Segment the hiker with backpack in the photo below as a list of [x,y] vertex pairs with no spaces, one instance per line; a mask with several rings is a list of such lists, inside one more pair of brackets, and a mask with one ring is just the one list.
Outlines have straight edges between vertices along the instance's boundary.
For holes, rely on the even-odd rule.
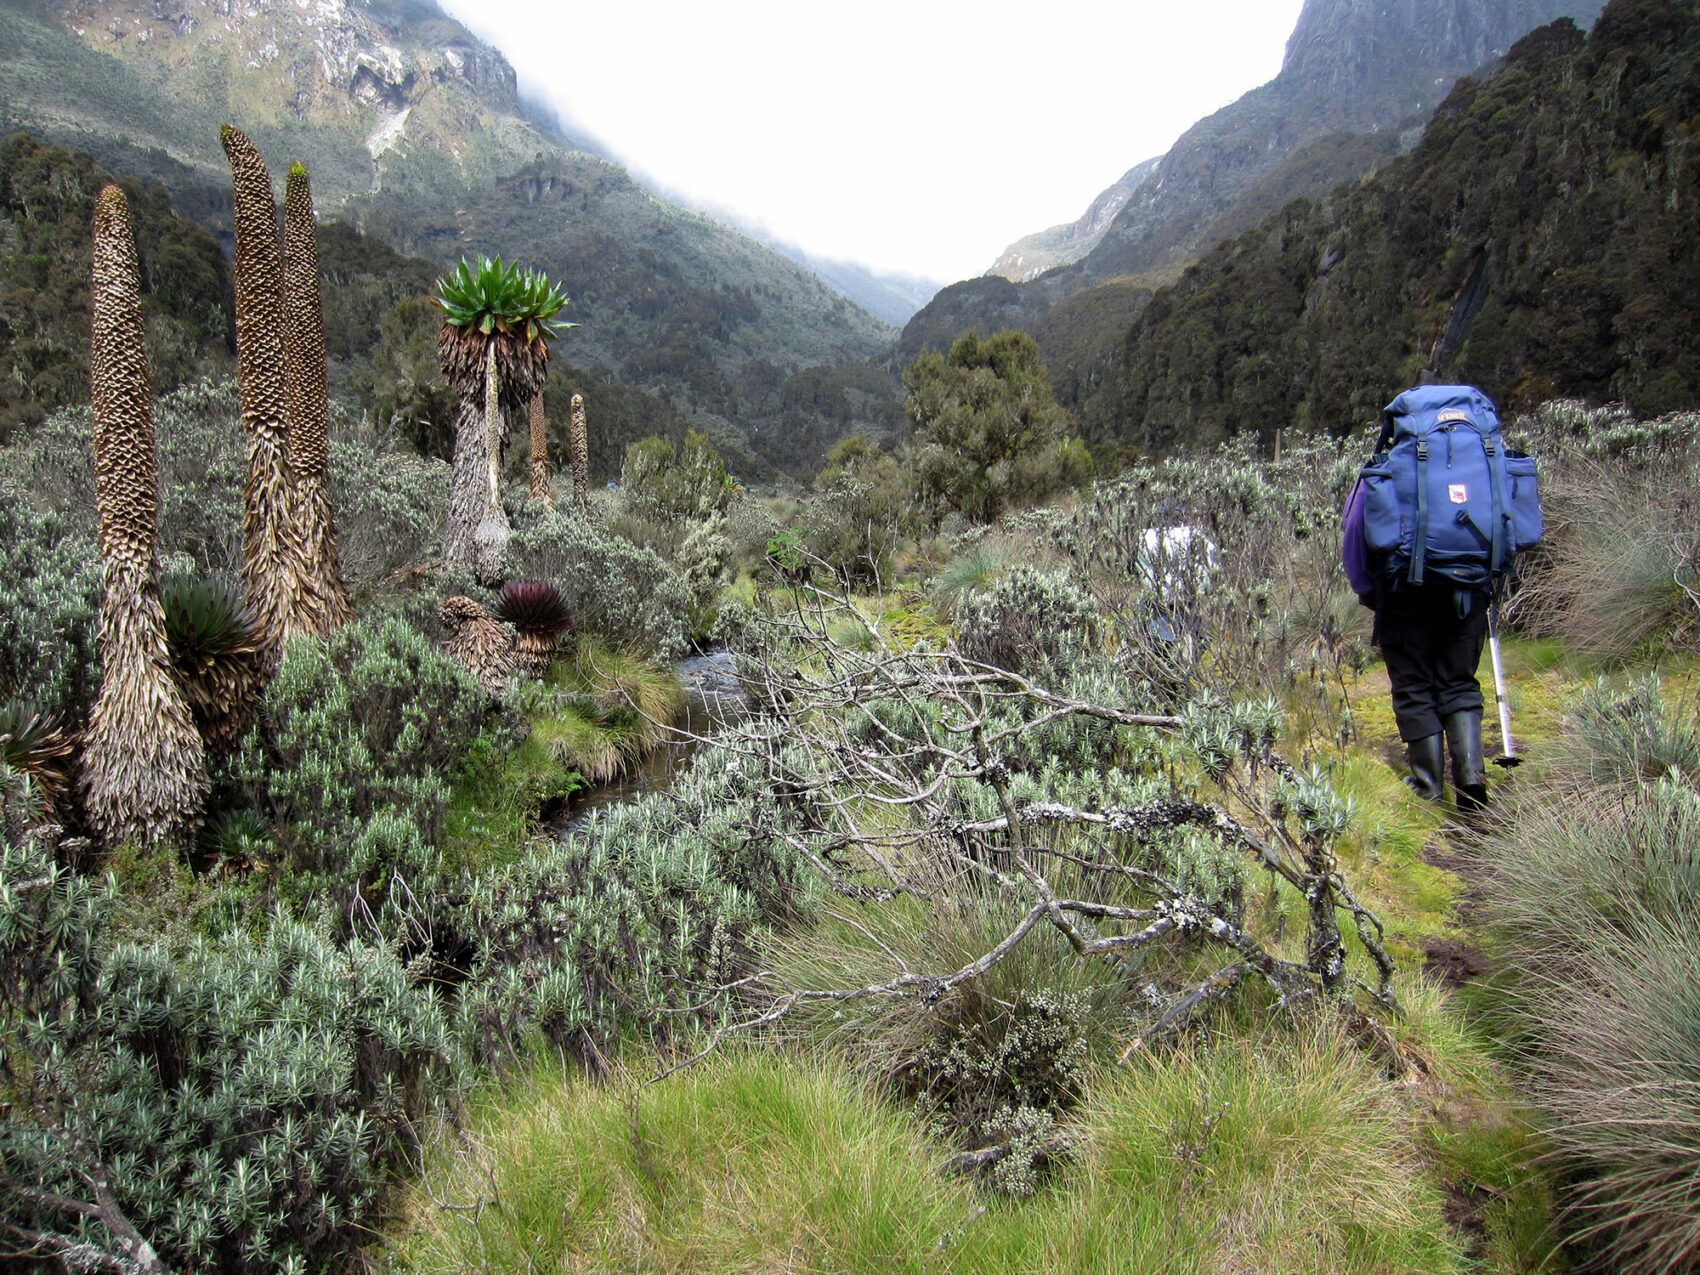
[[[1435,801],[1443,796],[1443,744],[1451,753],[1451,780],[1460,813],[1479,811],[1488,799],[1482,741],[1483,697],[1476,673],[1494,611],[1517,553],[1540,543],[1542,528],[1534,460],[1505,446],[1496,409],[1488,396],[1472,386],[1424,385],[1401,393],[1385,410],[1376,453],[1364,467],[1345,508],[1344,560],[1351,586],[1376,615],[1372,639],[1382,652],[1391,683],[1394,714],[1411,773],[1406,781],[1421,795]],[[1501,720],[1510,754],[1508,718],[1501,693]]]

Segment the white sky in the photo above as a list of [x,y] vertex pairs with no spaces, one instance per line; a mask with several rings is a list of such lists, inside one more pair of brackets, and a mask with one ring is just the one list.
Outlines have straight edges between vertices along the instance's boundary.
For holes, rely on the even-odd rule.
[[872,0],[827,4],[814,0],[599,0],[440,0],[448,11],[510,59],[524,88],[552,100],[568,122],[596,138],[641,180],[709,208],[727,209],[814,254],[948,282],[982,273],[1011,241],[1081,215],[1096,195],[1136,163],[1163,153],[1188,126],[1276,75],[1303,0]]

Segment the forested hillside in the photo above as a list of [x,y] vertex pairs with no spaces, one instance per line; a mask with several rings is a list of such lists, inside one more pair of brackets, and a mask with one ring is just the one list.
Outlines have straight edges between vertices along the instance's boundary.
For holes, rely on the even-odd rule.
[[[97,193],[112,177],[85,155],[42,146],[21,133],[0,141],[0,444],[21,424],[36,422],[57,406],[86,401],[88,394],[89,297],[88,262],[91,218]],[[228,265],[213,237],[191,222],[174,215],[165,190],[127,178],[123,182],[135,213],[151,365],[159,388],[170,389],[208,363],[227,362],[233,353],[232,288]]]
[[1691,404],[1700,388],[1700,250],[1692,227],[1699,175],[1693,150],[1700,123],[1700,11],[1672,0],[1624,0],[1608,9],[1588,38],[1566,19],[1523,38],[1491,79],[1460,81],[1413,152],[1362,185],[1321,201],[1295,201],[1277,216],[1219,248],[1153,301],[1127,335],[1118,365],[1083,412],[1083,427],[1096,444],[1160,450],[1246,432],[1270,435],[1284,424],[1340,431],[1359,425],[1424,368],[1482,386],[1512,409],[1555,395],[1620,400],[1651,414]]

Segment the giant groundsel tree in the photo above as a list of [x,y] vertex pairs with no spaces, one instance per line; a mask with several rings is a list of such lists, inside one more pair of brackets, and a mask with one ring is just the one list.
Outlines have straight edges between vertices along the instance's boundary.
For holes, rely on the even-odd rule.
[[105,585],[100,644],[102,668],[101,690],[88,731],[82,770],[86,813],[93,827],[109,841],[132,839],[154,842],[180,836],[197,822],[208,787],[203,744],[171,669],[157,577],[158,472],[139,268],[127,203],[116,185],[103,189],[95,210],[92,267],[91,397],[99,535]]
[[472,568],[485,583],[498,583],[501,577],[510,528],[501,504],[498,468],[503,412],[527,409],[533,395],[540,391],[547,371],[548,341],[567,325],[555,318],[568,299],[541,273],[501,261],[483,258],[476,269],[463,259],[456,270],[442,280],[438,299],[444,314],[438,346],[446,378],[460,399],[445,541],[445,567]]

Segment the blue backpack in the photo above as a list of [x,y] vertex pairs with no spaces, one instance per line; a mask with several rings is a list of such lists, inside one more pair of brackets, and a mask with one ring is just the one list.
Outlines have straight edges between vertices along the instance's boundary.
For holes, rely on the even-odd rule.
[[1471,386],[1428,386],[1407,390],[1386,407],[1376,454],[1363,469],[1346,507],[1345,563],[1354,590],[1367,599],[1378,597],[1383,590],[1420,585],[1440,577],[1466,589],[1491,590],[1512,568],[1513,556],[1540,543],[1543,530],[1534,459],[1505,447],[1495,406],[1485,394]]

